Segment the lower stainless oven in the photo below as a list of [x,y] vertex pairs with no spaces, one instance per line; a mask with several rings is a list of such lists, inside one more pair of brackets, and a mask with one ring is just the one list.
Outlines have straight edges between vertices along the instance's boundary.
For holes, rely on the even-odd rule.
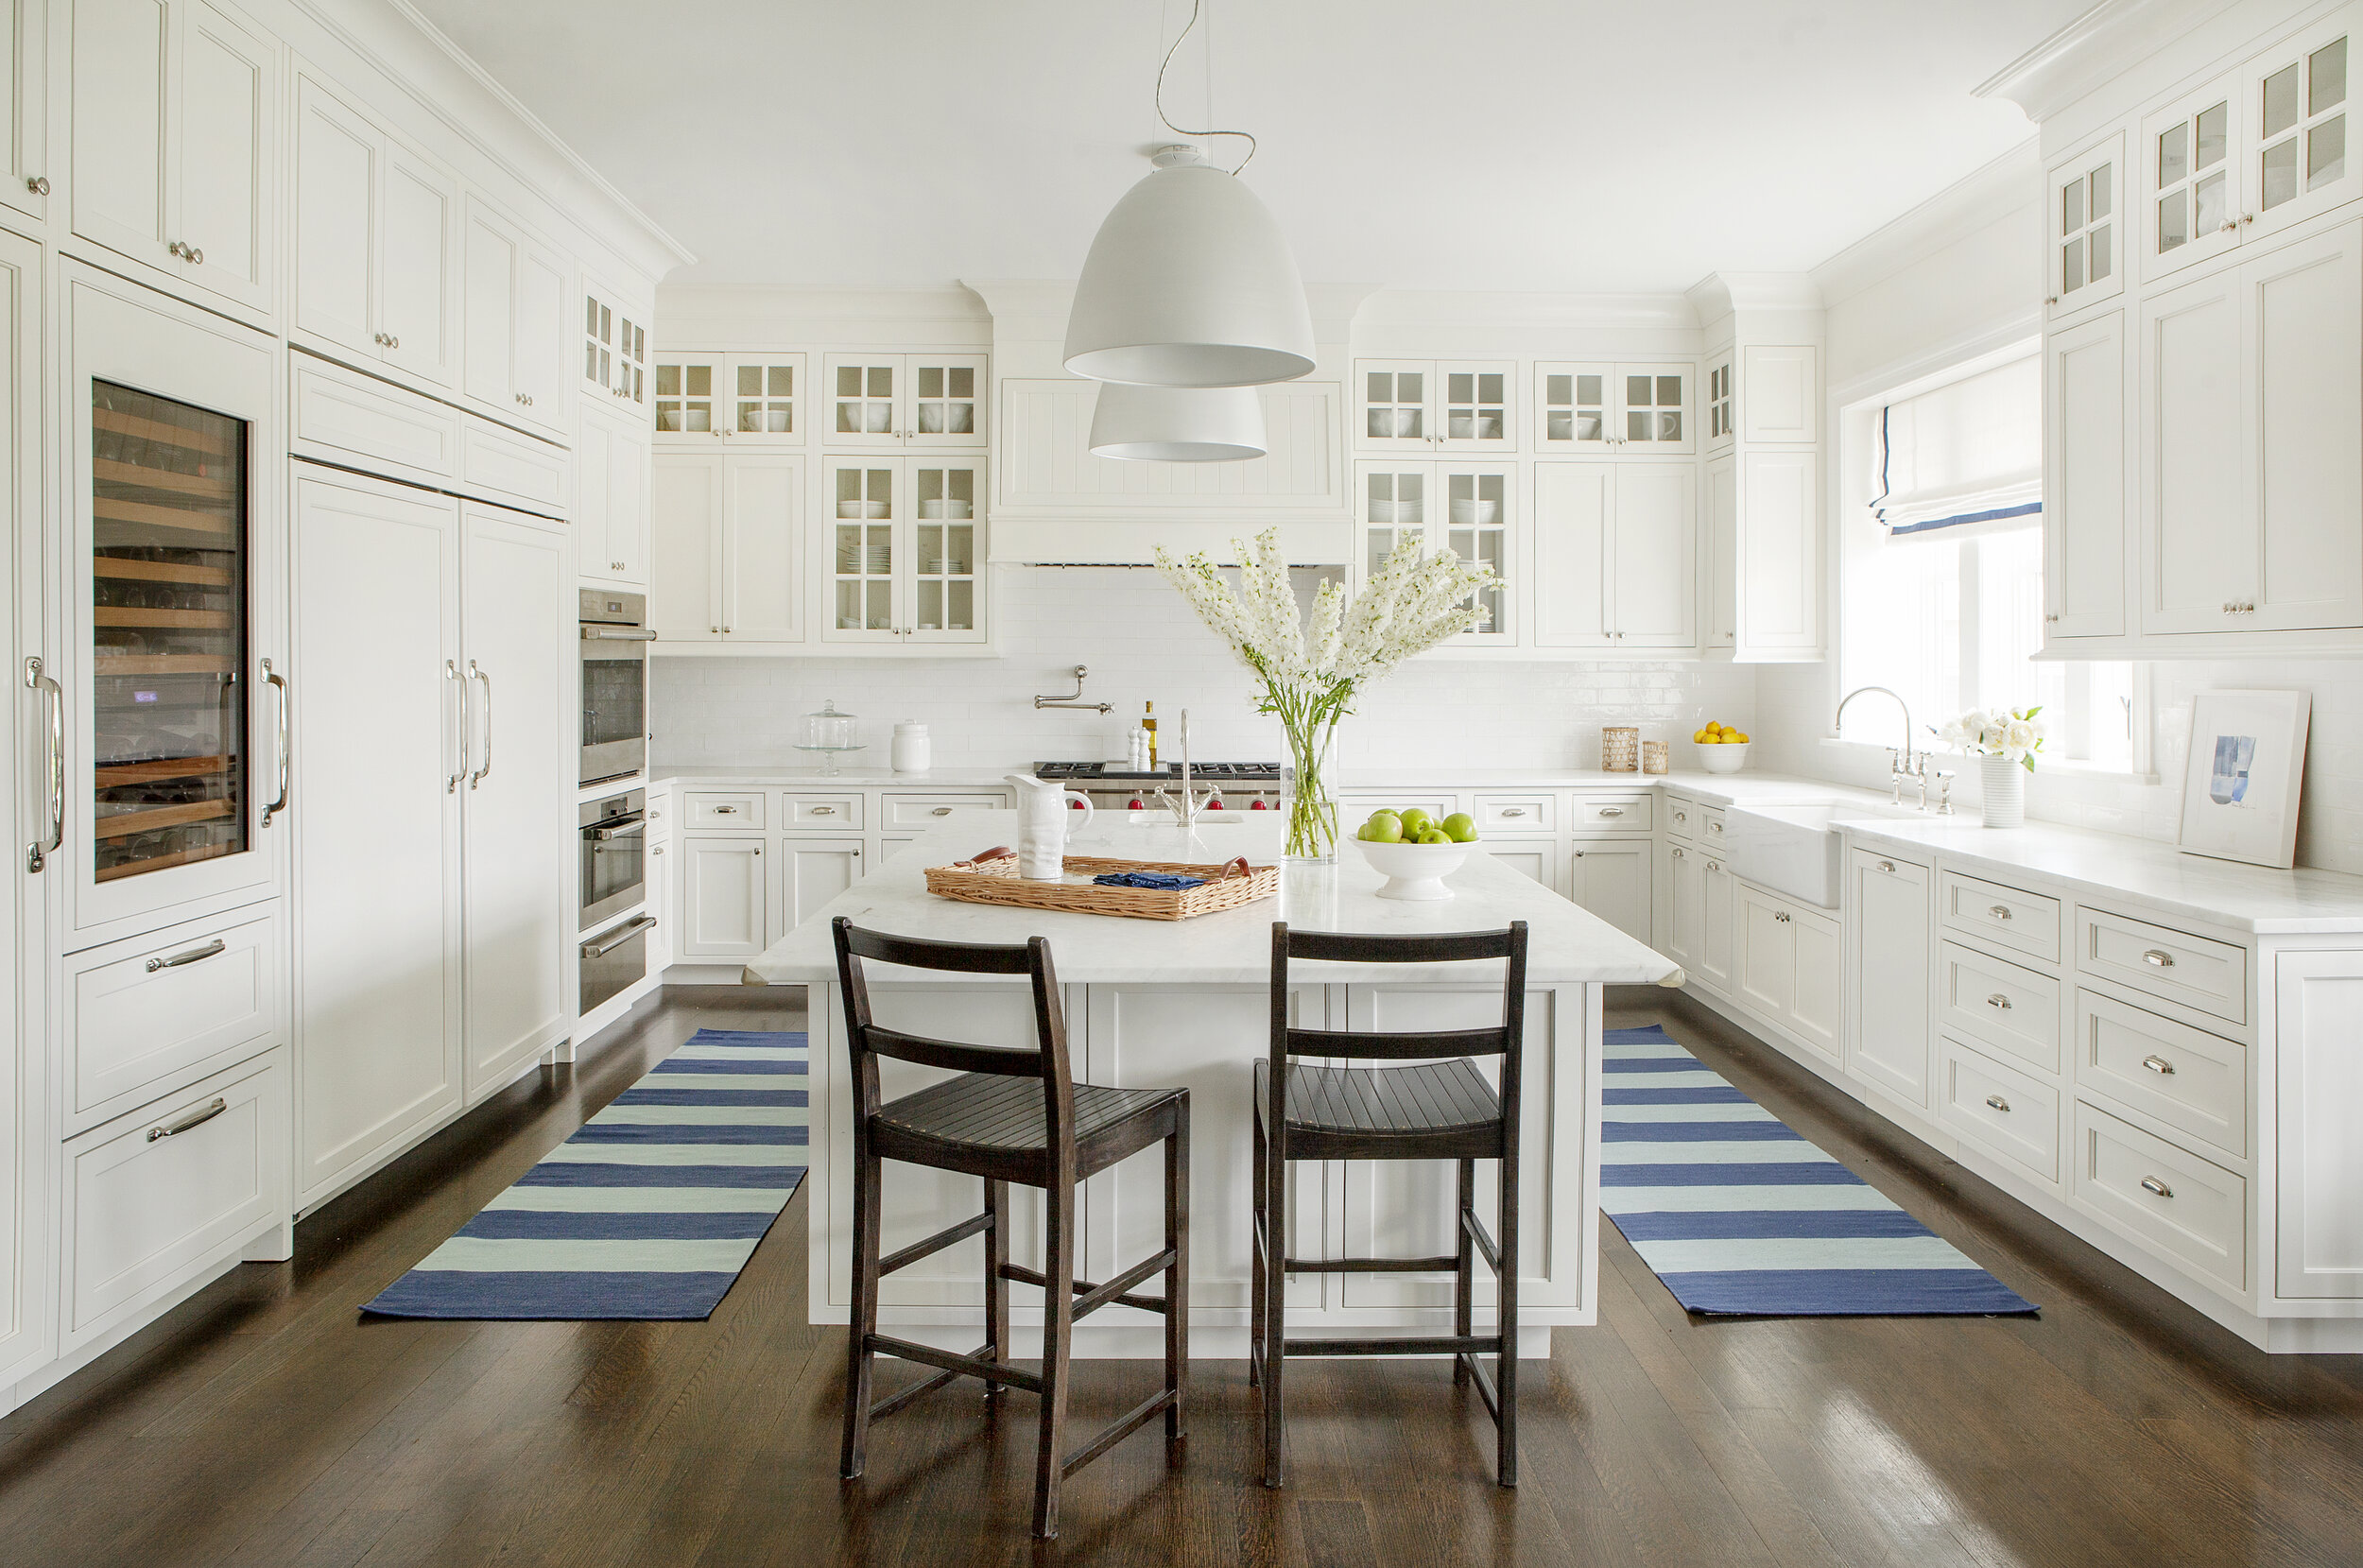
[[647,974],[647,939],[658,923],[655,916],[641,914],[609,931],[583,941],[580,946],[579,1010],[585,1013],[639,981]]
[[642,900],[645,887],[646,791],[635,789],[583,804],[579,809],[580,837],[580,906],[578,929],[586,933]]

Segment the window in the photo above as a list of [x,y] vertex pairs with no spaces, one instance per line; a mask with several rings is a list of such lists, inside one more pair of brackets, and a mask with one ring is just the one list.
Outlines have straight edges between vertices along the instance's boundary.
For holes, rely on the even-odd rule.
[[2044,756],[2119,771],[2135,768],[2135,735],[2147,733],[2132,664],[2040,660],[2044,608],[2041,519],[2041,361],[2030,346],[2020,346],[1922,380],[1846,409],[1841,433],[1839,674],[1842,691],[1875,684],[1893,688],[1909,705],[1917,724],[1934,726],[1968,709],[2042,707],[2047,736]]

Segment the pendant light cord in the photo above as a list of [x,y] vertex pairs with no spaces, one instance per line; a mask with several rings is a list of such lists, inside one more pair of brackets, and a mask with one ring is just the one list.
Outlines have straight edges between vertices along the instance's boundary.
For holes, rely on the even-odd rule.
[[[1193,0],[1191,19],[1166,52],[1160,66],[1155,92],[1155,105],[1159,118],[1166,128],[1179,135],[1197,137],[1231,136],[1244,138],[1249,144],[1247,155],[1230,172],[1235,177],[1254,156],[1258,144],[1255,135],[1243,130],[1208,129],[1191,129],[1177,126],[1164,111],[1162,97],[1166,74],[1174,56],[1199,21],[1203,0]],[[1211,99],[1211,59],[1208,62],[1208,93]]]

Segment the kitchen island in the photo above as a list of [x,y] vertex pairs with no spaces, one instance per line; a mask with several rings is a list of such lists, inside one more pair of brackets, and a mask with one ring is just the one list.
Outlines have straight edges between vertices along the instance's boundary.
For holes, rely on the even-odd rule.
[[[1552,1326],[1591,1324],[1596,1312],[1602,988],[1606,984],[1681,984],[1674,963],[1490,856],[1477,853],[1447,880],[1453,900],[1421,904],[1376,898],[1380,878],[1348,844],[1334,866],[1286,869],[1278,899],[1177,923],[956,903],[925,892],[923,871],[1017,839],[1015,812],[975,813],[926,836],[834,900],[745,967],[749,983],[811,987],[810,1308],[814,1322],[847,1322],[851,1297],[851,1077],[829,922],[841,913],[866,928],[938,939],[1009,943],[1046,936],[1061,984],[1077,1079],[1119,1087],[1185,1086],[1192,1091],[1192,1339],[1199,1357],[1244,1357],[1249,1323],[1250,1063],[1268,1053],[1270,925],[1406,935],[1529,924],[1525,1088],[1523,1354],[1547,1354]],[[1453,1182],[1448,1163],[1305,1164],[1292,1170],[1292,1248],[1298,1256],[1436,1255],[1451,1250]],[[1291,1005],[1298,1022],[1335,1028],[1405,1030],[1470,1026],[1499,1020],[1499,967],[1298,965]],[[871,967],[871,989],[879,1022],[911,1032],[1002,1046],[1035,1043],[1025,983]],[[1288,1287],[1290,1332],[1449,1331],[1450,1276],[1340,1274],[1293,1278]],[[983,1315],[982,1240],[972,1238],[885,1280],[880,1318],[894,1333],[963,1351],[973,1346]],[[1101,1280],[1160,1245],[1162,1164],[1153,1149],[1095,1177],[1085,1188],[1078,1273]],[[1166,817],[1099,823],[1069,839],[1069,853],[1164,861],[1279,860],[1278,814],[1221,814],[1187,836]],[[980,1210],[978,1181],[890,1163],[885,1176],[885,1249],[891,1250]],[[1077,1327],[1077,1355],[1148,1356],[1160,1353],[1162,1327],[1153,1316],[1113,1306]],[[1039,1195],[1013,1188],[1012,1256],[1031,1262],[1041,1248]],[[942,1075],[892,1061],[880,1063],[885,1095],[905,1094]],[[1022,1355],[1041,1311],[1023,1292],[1014,1312]],[[1492,1213],[1493,1170],[1484,1165],[1478,1208]]]

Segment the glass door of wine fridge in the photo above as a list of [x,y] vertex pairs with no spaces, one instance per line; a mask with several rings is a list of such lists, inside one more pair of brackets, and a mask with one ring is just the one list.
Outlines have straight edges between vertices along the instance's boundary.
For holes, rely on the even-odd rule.
[[285,661],[269,638],[282,614],[268,587],[277,552],[265,523],[273,512],[270,351],[242,334],[115,295],[112,286],[78,283],[69,292],[75,377],[69,384],[69,480],[75,506],[68,580],[74,585],[59,696],[66,724],[62,840],[46,857],[72,887],[77,941],[130,934],[167,911],[176,918],[268,894],[278,882],[269,826],[283,797]]

